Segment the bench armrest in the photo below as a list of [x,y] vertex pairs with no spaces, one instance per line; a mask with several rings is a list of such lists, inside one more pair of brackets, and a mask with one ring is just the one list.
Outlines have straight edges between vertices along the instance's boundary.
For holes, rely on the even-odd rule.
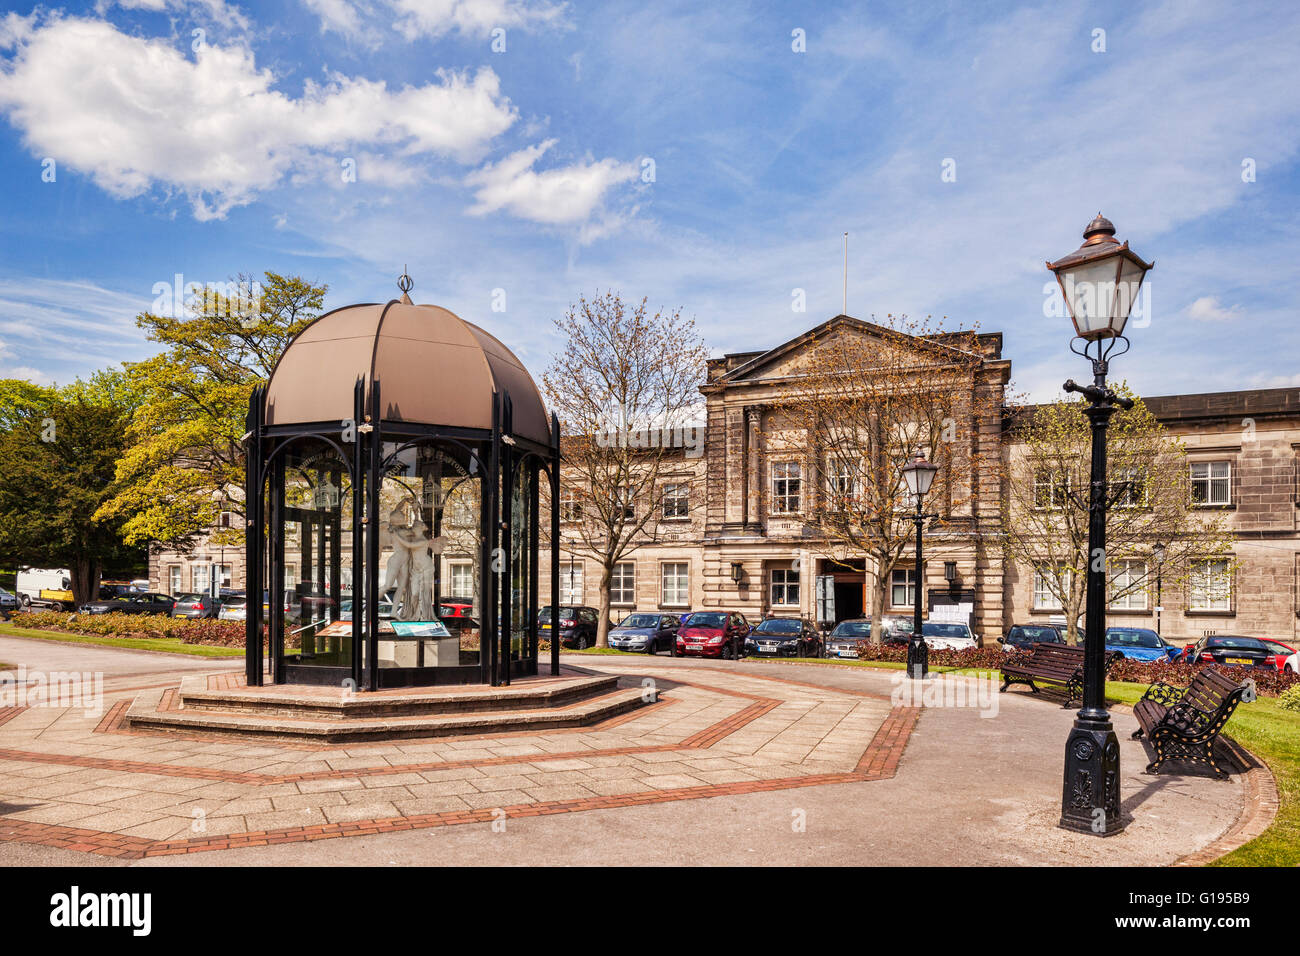
[[1172,707],[1182,700],[1185,693],[1184,689],[1178,688],[1161,681],[1157,681],[1149,686],[1141,700],[1149,700],[1167,707]]

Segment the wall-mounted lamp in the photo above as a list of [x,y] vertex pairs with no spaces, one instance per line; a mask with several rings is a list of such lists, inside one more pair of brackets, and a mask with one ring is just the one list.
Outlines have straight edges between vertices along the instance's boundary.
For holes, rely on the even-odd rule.
[[951,585],[955,583],[957,579],[957,566],[955,561],[946,561],[944,565],[944,579]]
[[733,581],[738,584],[741,582],[744,576],[744,568],[742,562],[731,562],[731,577]]

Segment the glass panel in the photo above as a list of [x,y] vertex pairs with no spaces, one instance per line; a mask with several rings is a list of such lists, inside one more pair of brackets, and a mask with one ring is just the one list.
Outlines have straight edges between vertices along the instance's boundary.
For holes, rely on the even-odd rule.
[[351,593],[344,590],[344,580],[351,581],[351,485],[345,461],[334,446],[318,439],[299,440],[285,453],[283,507],[279,530],[283,542],[281,619],[285,661],[299,666],[350,667],[353,651],[350,625]]
[[479,662],[481,609],[480,525],[481,475],[476,459],[457,446],[424,441],[407,446],[386,442],[379,512],[379,605],[378,666],[385,668],[476,666]]

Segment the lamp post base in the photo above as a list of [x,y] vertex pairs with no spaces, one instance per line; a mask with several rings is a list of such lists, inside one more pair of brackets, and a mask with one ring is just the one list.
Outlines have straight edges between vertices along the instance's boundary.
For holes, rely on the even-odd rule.
[[925,679],[928,675],[928,647],[923,639],[914,638],[909,641],[908,648],[906,669],[909,676],[915,679]]
[[1119,792],[1120,754],[1118,740],[1108,716],[1097,719],[1079,716],[1067,740],[1060,828],[1102,836],[1114,835],[1124,829],[1126,822],[1121,818]]

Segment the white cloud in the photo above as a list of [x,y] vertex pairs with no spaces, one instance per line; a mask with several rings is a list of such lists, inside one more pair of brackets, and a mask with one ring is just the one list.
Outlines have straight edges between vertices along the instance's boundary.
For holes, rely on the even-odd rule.
[[1199,297],[1188,307],[1187,314],[1192,319],[1217,321],[1236,318],[1244,313],[1244,309],[1239,305],[1228,307],[1222,306],[1218,298],[1211,296]]
[[244,30],[249,29],[249,21],[238,8],[227,3],[223,0],[100,0],[96,5],[96,10],[101,16],[110,8],[115,5],[128,10],[141,10],[149,12],[182,11],[200,14],[221,25],[235,29]]
[[566,26],[567,4],[547,2],[543,0],[410,0],[390,0],[390,6],[398,17],[394,25],[409,41],[424,36],[437,38],[453,31],[470,36],[488,36],[493,28],[520,28],[528,30],[543,28],[561,28]]
[[637,165],[608,158],[597,161],[584,161],[538,172],[533,169],[535,162],[556,143],[551,139],[515,152],[496,163],[486,165],[465,178],[466,184],[475,188],[476,205],[469,210],[470,214],[480,215],[503,210],[518,218],[551,225],[588,223],[593,217],[609,220],[602,202],[609,189],[637,178]]
[[538,0],[303,0],[304,4],[321,19],[321,32],[335,32],[349,38],[358,38],[372,48],[382,42],[382,37],[368,25],[383,16],[393,17],[392,28],[410,42],[425,37],[436,39],[452,33],[477,38],[488,37],[494,28],[518,28],[526,31],[568,28],[567,4]]
[[272,71],[258,68],[250,51],[234,46],[203,45],[191,60],[166,42],[130,36],[101,21],[56,18],[18,39],[18,50],[9,62],[0,61],[0,104],[35,155],[53,157],[62,165],[84,173],[115,196],[132,198],[155,186],[177,190],[190,199],[196,219],[218,218],[294,173],[330,156],[335,164],[359,147],[391,146],[407,159],[427,153],[466,162],[478,159],[494,138],[513,125],[518,113],[501,92],[498,75],[486,67],[473,74],[439,70],[437,82],[391,91],[385,83],[334,75],[324,84],[309,82],[297,99],[275,89]]
[[54,384],[54,379],[41,370],[26,366],[16,366],[0,369],[0,378],[17,379],[26,380],[41,386],[49,386]]

